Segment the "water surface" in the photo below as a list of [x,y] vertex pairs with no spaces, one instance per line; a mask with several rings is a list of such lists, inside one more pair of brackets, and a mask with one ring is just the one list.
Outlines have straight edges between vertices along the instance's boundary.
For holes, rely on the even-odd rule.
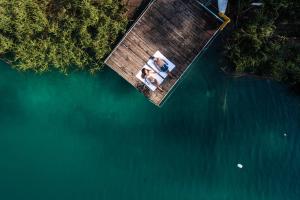
[[[84,200],[236,200],[298,200],[300,195],[300,99],[289,93],[284,86],[270,81],[251,78],[234,78],[224,75],[219,69],[221,65],[217,60],[220,55],[214,47],[195,62],[183,81],[161,110],[155,107],[110,69],[106,69],[95,76],[80,72],[66,76],[56,73],[50,73],[43,75],[16,72],[4,63],[0,63],[0,199],[7,200]],[[236,163],[243,163],[244,169],[237,169]]]

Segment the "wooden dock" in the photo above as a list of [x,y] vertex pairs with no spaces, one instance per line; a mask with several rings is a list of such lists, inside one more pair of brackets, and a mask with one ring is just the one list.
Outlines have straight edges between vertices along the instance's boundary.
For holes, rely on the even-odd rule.
[[[153,0],[140,17],[116,47],[106,60],[105,63],[131,84],[138,89],[152,102],[160,107],[164,101],[178,82],[193,61],[216,35],[222,22],[217,16],[211,13],[196,0]],[[163,92],[157,90],[153,92],[146,90],[143,86],[142,82],[137,79],[136,75],[148,61],[150,56],[154,54],[158,50],[177,66],[173,71],[178,78],[174,79],[166,78],[162,84]]]

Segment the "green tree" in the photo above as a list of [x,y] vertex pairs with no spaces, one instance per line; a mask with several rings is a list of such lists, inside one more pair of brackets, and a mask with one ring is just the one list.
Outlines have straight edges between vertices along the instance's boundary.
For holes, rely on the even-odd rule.
[[66,73],[71,69],[86,69],[92,72],[101,68],[104,59],[111,50],[111,48],[119,35],[124,31],[128,21],[124,15],[124,8],[121,0],[22,0],[0,0],[0,57],[12,63],[14,67],[20,70],[33,70],[37,72],[42,72],[54,69]]
[[293,87],[300,87],[300,60],[299,29],[297,24],[297,20],[299,17],[300,1],[276,0],[264,0],[264,7],[248,9],[250,5],[248,0],[243,0],[236,9],[237,10],[235,19],[237,19],[234,24],[235,26],[231,36],[227,38],[227,42],[225,46],[225,55],[230,64],[230,69],[239,73],[250,73],[270,77],[276,80],[285,82],[289,84]]

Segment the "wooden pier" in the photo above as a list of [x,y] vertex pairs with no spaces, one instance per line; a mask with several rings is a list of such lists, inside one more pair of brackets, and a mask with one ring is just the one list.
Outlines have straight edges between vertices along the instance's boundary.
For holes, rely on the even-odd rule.
[[[160,107],[164,101],[181,78],[195,58],[206,48],[209,43],[215,36],[219,29],[222,22],[217,16],[210,12],[196,0],[154,0],[148,6],[140,17],[128,32],[105,61],[106,64],[115,71],[132,85],[140,90],[152,102]],[[172,72],[179,78],[176,79],[166,78],[161,85],[164,91],[162,93],[158,90],[152,91],[144,90],[142,82],[137,79],[136,75],[148,61],[150,56],[158,50],[172,62],[177,66]]]

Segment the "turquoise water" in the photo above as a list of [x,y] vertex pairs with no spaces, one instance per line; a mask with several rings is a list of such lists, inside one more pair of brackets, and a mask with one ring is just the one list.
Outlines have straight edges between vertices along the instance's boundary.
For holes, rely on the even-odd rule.
[[[219,70],[220,64],[216,58],[220,56],[214,47],[196,61],[184,80],[163,107],[159,109],[154,106],[111,70],[106,69],[95,76],[83,73],[73,73],[67,76],[56,73],[41,75],[16,72],[2,62],[0,68],[0,200],[84,200],[256,200],[298,200],[300,195],[300,99],[290,94],[282,85],[270,81],[251,78],[242,78],[236,79],[225,75]],[[243,163],[244,169],[237,168],[237,163]]]

